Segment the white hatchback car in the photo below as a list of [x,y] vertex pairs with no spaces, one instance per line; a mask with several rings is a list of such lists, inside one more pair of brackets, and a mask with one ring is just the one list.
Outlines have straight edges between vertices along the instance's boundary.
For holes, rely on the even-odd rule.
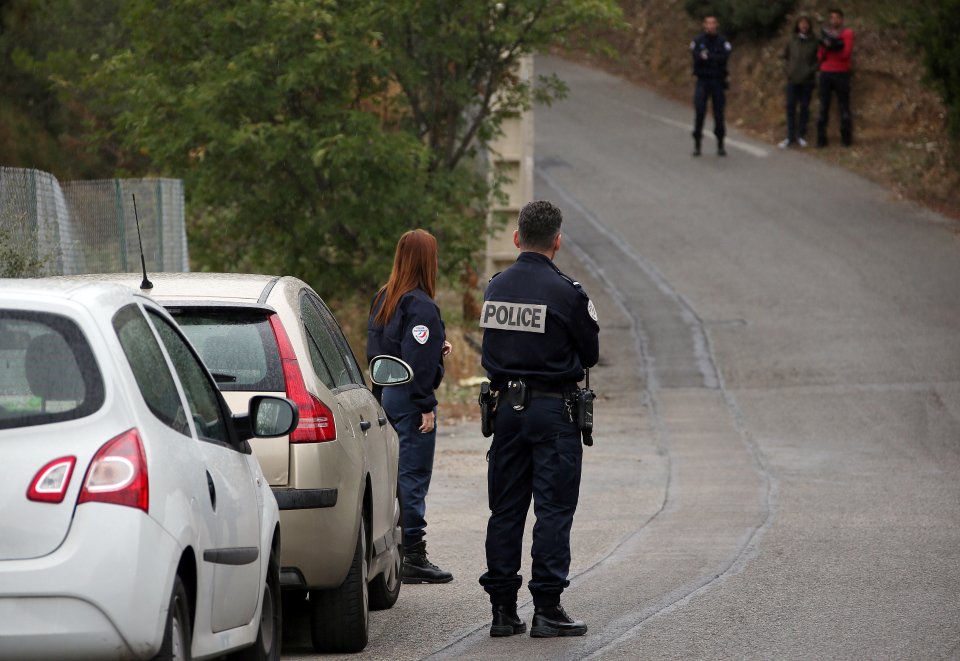
[[288,400],[276,397],[253,398],[247,415],[232,416],[214,381],[170,316],[151,299],[119,285],[0,279],[0,599],[0,658],[181,658],[217,656],[237,650],[242,658],[277,659],[280,653],[279,514],[276,502],[247,441],[251,436],[285,436],[297,425],[297,408]]

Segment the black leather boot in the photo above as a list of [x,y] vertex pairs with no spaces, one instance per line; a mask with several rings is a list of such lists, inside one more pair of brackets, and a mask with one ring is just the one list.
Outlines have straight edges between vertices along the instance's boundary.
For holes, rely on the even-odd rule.
[[720,156],[726,156],[727,153],[724,147],[724,138],[718,138],[717,141],[718,145],[717,150],[717,154]]
[[508,604],[493,605],[492,609],[493,613],[493,620],[490,629],[490,637],[503,637],[525,633],[526,631],[526,624],[518,617],[516,603]]
[[701,137],[694,136],[694,150],[692,154],[694,156],[701,156]]
[[404,561],[401,582],[405,584],[426,583],[446,583],[452,581],[452,574],[442,570],[428,560],[425,541],[421,541],[405,549]]
[[583,636],[587,630],[587,625],[582,621],[574,620],[567,615],[561,605],[557,604],[556,606],[546,607],[536,607],[529,636],[539,638],[577,636]]

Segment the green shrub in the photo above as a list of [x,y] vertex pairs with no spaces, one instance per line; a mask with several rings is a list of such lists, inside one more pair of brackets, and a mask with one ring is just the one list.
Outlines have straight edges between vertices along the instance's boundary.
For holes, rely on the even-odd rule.
[[720,23],[720,30],[726,36],[730,37],[740,34],[760,38],[767,38],[775,35],[786,17],[795,6],[795,0],[684,0],[684,7],[688,14],[697,19],[710,15],[715,15]]
[[960,38],[960,0],[926,0],[904,6],[905,21],[911,40],[922,50],[927,80],[941,94],[947,113],[947,123],[950,135],[955,141],[960,139]]

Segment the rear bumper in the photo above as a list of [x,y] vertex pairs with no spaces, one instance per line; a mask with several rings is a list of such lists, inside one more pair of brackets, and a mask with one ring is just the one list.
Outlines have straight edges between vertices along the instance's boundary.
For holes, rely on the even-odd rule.
[[11,659],[129,658],[133,655],[133,651],[106,614],[92,603],[73,597],[18,597],[14,598],[0,598],[0,658]]
[[25,560],[0,561],[0,659],[148,658],[156,652],[161,643],[175,570],[180,553],[177,543],[152,518],[133,508],[88,502],[77,508],[70,531],[61,547],[47,556]]
[[306,489],[272,488],[273,493],[277,501],[278,506],[281,511],[286,510],[313,509],[334,507],[337,503],[338,497],[338,489],[334,488],[322,489]]

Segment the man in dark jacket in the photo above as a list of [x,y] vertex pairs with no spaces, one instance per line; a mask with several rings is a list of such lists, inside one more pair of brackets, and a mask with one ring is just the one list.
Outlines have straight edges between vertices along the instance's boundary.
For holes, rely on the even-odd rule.
[[703,23],[703,32],[689,44],[693,60],[693,73],[697,79],[694,98],[695,113],[694,140],[694,156],[699,156],[701,152],[702,136],[708,97],[711,101],[714,118],[714,133],[717,139],[718,155],[726,156],[724,145],[725,129],[724,114],[728,72],[727,63],[732,48],[730,43],[718,33],[719,23],[715,16],[706,16]]
[[786,92],[787,138],[779,144],[779,148],[786,148],[792,145],[807,146],[806,135],[809,116],[809,107],[813,89],[816,81],[816,73],[819,65],[817,56],[818,42],[813,36],[811,20],[807,17],[802,15],[796,22],[794,34],[784,50],[785,67],[787,80]]

